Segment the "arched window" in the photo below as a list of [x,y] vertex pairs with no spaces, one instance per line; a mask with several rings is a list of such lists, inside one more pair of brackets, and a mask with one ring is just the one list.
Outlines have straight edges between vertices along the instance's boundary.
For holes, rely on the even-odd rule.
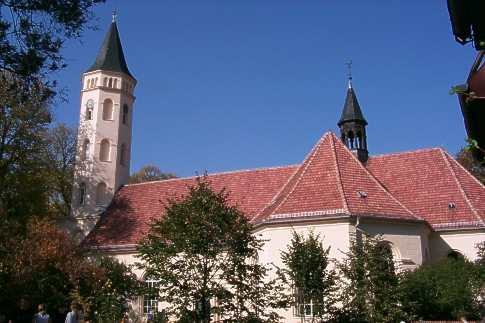
[[110,159],[110,144],[108,139],[103,139],[100,144],[100,148],[99,159],[102,161],[109,161]]
[[89,139],[85,139],[82,146],[81,155],[81,160],[84,161],[87,159],[88,159],[89,153],[89,149],[90,143]]
[[96,77],[95,80],[94,85],[97,86],[98,81],[98,77]]
[[108,87],[111,88],[112,88],[113,84],[113,82],[112,84],[113,80],[110,76],[108,83]]
[[103,86],[106,87],[108,83],[107,77],[104,77],[103,80]]
[[106,203],[107,187],[105,183],[102,182],[98,184],[96,188],[96,205],[100,206],[101,205],[105,205]]
[[351,131],[349,131],[348,136],[349,144],[349,148],[354,149],[354,133]]
[[86,185],[83,181],[79,186],[79,205],[84,205],[86,201]]
[[103,108],[103,120],[113,120],[113,102],[111,99],[107,99],[104,101]]
[[127,153],[126,146],[123,142],[123,144],[121,144],[120,153],[120,164],[124,166],[126,166],[127,158]]
[[93,108],[91,107],[86,107],[85,121],[86,120],[92,120],[93,112]]
[[127,104],[124,104],[123,106],[122,123],[124,124],[128,124],[128,118],[129,108]]
[[150,313],[154,313],[153,314],[158,312],[158,302],[159,298],[157,292],[156,285],[159,281],[148,277],[145,278],[145,283],[147,288],[147,292],[143,297],[143,313],[145,314]]
[[114,82],[114,83],[113,87],[116,88],[117,88],[117,81],[118,81],[115,77]]

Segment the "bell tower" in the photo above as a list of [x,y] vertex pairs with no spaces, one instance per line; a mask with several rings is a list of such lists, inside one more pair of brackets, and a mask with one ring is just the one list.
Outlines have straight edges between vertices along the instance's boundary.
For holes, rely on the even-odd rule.
[[361,162],[365,163],[368,159],[367,141],[366,132],[367,121],[365,119],[359,105],[352,83],[352,77],[350,71],[350,62],[349,64],[349,75],[348,88],[346,97],[341,117],[338,123],[341,135],[341,139],[344,143],[356,156]]
[[113,14],[113,19],[94,63],[82,76],[80,116],[78,135],[76,163],[74,174],[74,179],[71,214],[77,227],[81,231],[83,236],[87,235],[96,223],[100,215],[110,203],[115,192],[123,185],[127,183],[129,177],[134,96],[134,89],[137,83],[127,66],[124,56],[116,22],[116,18]]

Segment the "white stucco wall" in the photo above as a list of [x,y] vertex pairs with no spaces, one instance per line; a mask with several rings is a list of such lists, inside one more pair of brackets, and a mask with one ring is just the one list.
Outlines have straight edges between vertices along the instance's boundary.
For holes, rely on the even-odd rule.
[[431,236],[430,242],[431,247],[432,259],[434,261],[447,256],[450,251],[458,251],[470,260],[474,261],[477,256],[477,250],[474,246],[478,243],[485,241],[485,232],[484,228],[479,230],[448,231],[434,232]]
[[381,235],[384,240],[390,242],[393,252],[394,258],[400,269],[413,269],[429,260],[429,243],[428,238],[430,231],[426,224],[417,222],[389,221],[383,221],[366,219],[361,221],[359,228],[369,235]]
[[[259,256],[260,263],[266,264],[274,264],[275,266],[282,267],[281,252],[286,250],[291,240],[293,230],[300,234],[307,234],[312,230],[315,234],[319,234],[323,241],[325,247],[330,246],[330,250],[329,257],[340,261],[346,256],[343,254],[349,250],[349,238],[353,228],[348,219],[344,219],[338,222],[333,221],[321,222],[293,223],[291,226],[287,224],[281,225],[272,225],[256,231],[255,234],[259,235],[261,239],[266,240],[262,251]],[[297,317],[293,315],[293,308],[285,310],[279,310],[278,313],[285,318],[284,322],[294,323],[301,322],[301,317]],[[271,274],[274,275],[274,270]]]

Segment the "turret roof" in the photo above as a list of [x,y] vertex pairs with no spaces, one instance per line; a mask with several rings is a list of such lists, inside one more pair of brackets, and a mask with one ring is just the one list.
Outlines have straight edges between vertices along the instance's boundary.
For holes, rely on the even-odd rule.
[[365,125],[367,125],[367,122],[364,117],[357,99],[354,89],[353,89],[351,81],[349,79],[349,85],[345,102],[341,117],[337,125],[340,126],[345,122],[352,121],[359,121]]
[[117,72],[121,72],[126,74],[133,78],[134,78],[130,72],[127,66],[123,52],[123,50],[116,23],[117,22],[113,21],[108,32],[107,33],[94,63],[87,71],[88,72],[98,70],[103,70]]

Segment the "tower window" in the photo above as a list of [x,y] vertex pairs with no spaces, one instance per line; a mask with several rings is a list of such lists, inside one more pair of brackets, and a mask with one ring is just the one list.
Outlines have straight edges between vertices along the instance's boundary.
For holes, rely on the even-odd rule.
[[124,143],[121,145],[120,152],[120,164],[124,166],[126,166],[127,160],[127,151],[126,146]]
[[103,80],[103,86],[106,87],[108,83],[107,77],[104,77]]
[[124,103],[123,108],[122,123],[125,124],[129,123],[128,122],[128,117],[129,109],[127,104],[125,104]]
[[102,161],[110,161],[110,144],[108,139],[103,139],[100,144],[100,150],[99,159]]
[[98,184],[96,188],[96,205],[100,206],[101,205],[105,205],[107,201],[106,200],[106,195],[107,187],[105,183],[102,182]]
[[92,120],[93,109],[89,107],[86,108],[85,120]]
[[84,205],[86,201],[86,185],[83,181],[79,186],[79,205]]
[[113,86],[114,88],[118,88],[117,83],[118,80],[115,78],[114,81],[114,85]]
[[98,81],[98,77],[97,76],[94,80],[94,86],[97,86]]
[[113,102],[111,99],[107,99],[104,101],[103,108],[103,120],[113,120]]
[[110,76],[108,83],[108,87],[111,88],[112,88],[113,84],[113,80]]
[[81,160],[84,161],[87,159],[88,159],[89,153],[89,147],[90,143],[89,139],[85,139],[82,146],[81,155]]

